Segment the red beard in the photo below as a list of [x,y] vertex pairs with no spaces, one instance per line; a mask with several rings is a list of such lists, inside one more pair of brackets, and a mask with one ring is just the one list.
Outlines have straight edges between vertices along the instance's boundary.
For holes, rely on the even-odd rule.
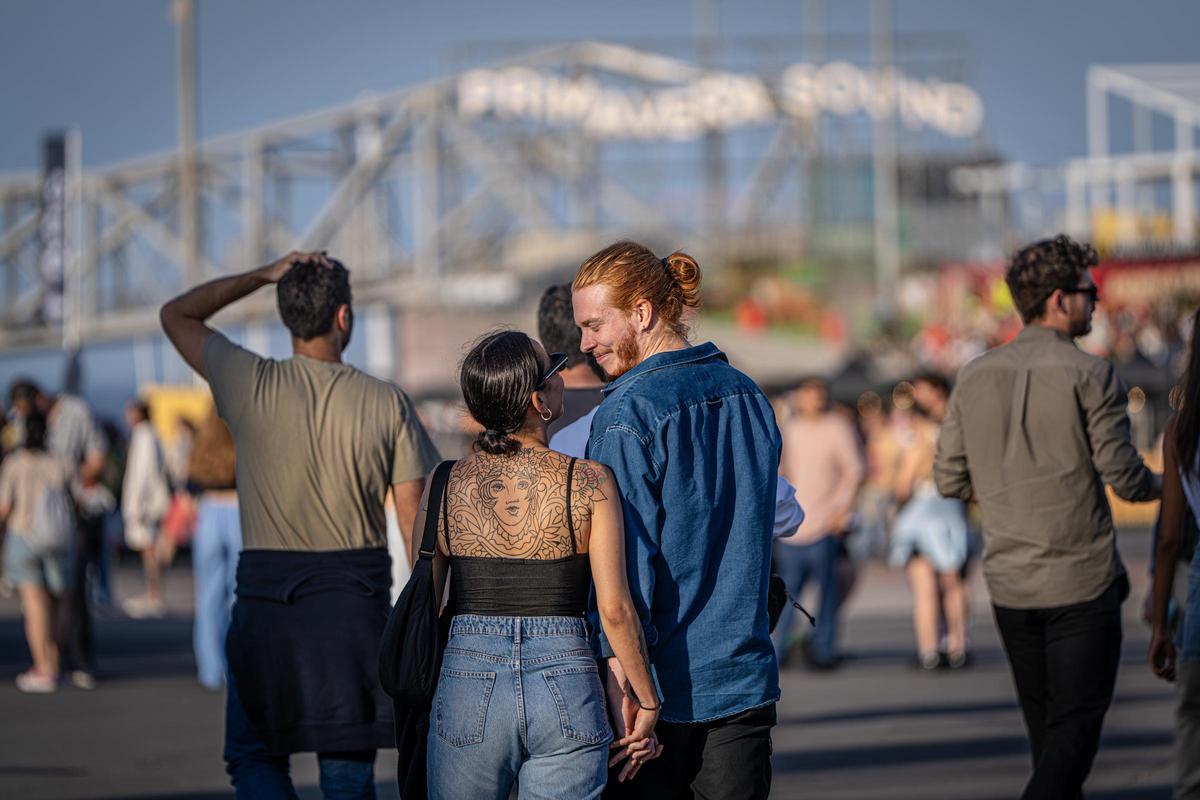
[[611,379],[615,379],[640,363],[639,352],[636,335],[631,327],[626,335],[618,341],[613,352],[617,363],[605,368]]

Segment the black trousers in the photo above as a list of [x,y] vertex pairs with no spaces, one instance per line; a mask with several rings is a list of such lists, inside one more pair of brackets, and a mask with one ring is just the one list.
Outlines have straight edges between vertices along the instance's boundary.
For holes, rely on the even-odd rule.
[[1099,744],[1103,720],[1112,699],[1120,655],[1122,635],[1120,604],[1128,593],[1128,581],[1123,575],[1097,598],[1087,602],[1048,609],[1014,609],[994,606],[995,617],[1013,675],[1032,750],[1033,772],[1022,795],[1022,800],[1076,800],[1082,797],[1082,786],[1089,773]]
[[770,757],[772,753],[771,730],[776,725],[776,706],[772,704],[707,723],[684,724],[661,722],[656,726],[656,733],[664,749],[661,757],[647,763],[631,782],[617,783],[620,766],[610,771],[609,782],[604,797],[619,800],[642,798],[650,800],[763,800],[769,796],[772,778]]
[[61,662],[63,670],[80,670],[95,673],[96,667],[92,620],[89,606],[88,587],[88,568],[94,564],[98,570],[103,546],[103,517],[85,517],[81,515],[78,521],[67,586],[59,609],[58,633]]

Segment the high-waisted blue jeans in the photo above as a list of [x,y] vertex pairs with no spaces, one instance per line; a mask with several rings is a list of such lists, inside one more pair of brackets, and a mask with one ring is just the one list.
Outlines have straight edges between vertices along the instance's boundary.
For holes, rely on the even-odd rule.
[[608,748],[612,735],[599,676],[582,619],[570,617],[500,617],[461,615],[454,617],[431,714],[428,747],[428,793],[430,800],[454,800],[461,798],[506,800],[515,780],[520,800],[582,800],[600,797],[606,783]]

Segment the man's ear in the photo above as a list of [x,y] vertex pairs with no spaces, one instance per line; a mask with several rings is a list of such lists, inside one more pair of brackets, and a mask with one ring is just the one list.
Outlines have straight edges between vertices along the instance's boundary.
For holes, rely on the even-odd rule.
[[353,311],[349,304],[340,305],[335,313],[335,322],[340,329],[347,330],[352,324]]
[[650,328],[653,322],[654,313],[654,309],[651,303],[647,299],[643,298],[636,301],[633,305],[632,311],[634,324],[640,332],[645,332]]

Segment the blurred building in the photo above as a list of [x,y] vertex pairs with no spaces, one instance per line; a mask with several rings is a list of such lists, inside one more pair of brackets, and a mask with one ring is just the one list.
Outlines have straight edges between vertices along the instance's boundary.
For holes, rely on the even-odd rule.
[[[872,35],[798,43],[764,39],[697,49],[699,62],[646,49],[590,41],[554,46],[469,66],[443,79],[183,147],[178,151],[96,169],[80,168],[81,133],[50,138],[42,174],[0,176],[0,382],[18,372],[37,372],[51,386],[67,361],[102,407],[137,384],[187,382],[191,375],[157,331],[157,305],[187,285],[261,262],[290,249],[328,249],[350,265],[362,324],[350,358],[419,392],[445,390],[461,343],[498,321],[530,326],[529,301],[550,281],[563,280],[588,253],[617,237],[637,237],[657,248],[687,247],[716,281],[727,264],[778,265],[814,259],[838,279],[870,287],[893,285],[901,269],[968,252],[980,223],[976,199],[950,190],[954,169],[998,160],[982,143],[983,102],[965,81],[971,55],[958,41],[895,34],[881,22]],[[273,303],[265,293],[230,310],[217,322],[245,345],[270,356],[287,353],[286,337],[273,320]]]

